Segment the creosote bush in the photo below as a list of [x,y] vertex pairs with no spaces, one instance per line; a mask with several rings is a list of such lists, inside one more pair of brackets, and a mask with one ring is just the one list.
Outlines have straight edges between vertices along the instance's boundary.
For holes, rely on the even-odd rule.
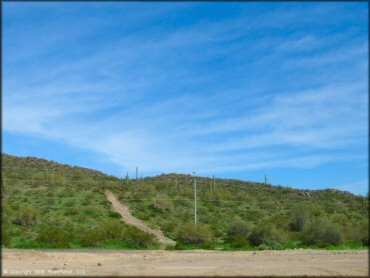
[[79,209],[75,207],[67,207],[64,214],[66,216],[70,216],[79,214]]
[[14,223],[18,225],[24,226],[28,226],[36,224],[38,224],[40,219],[40,215],[39,212],[34,209],[30,207],[24,207],[20,209],[21,210],[17,213],[16,217],[13,222]]
[[199,223],[196,225],[192,222],[188,222],[184,224],[179,226],[176,233],[177,239],[180,243],[187,244],[203,244],[210,243],[212,240],[212,233],[211,229],[207,226]]
[[302,234],[302,242],[307,245],[317,245],[323,247],[327,245],[339,245],[342,241],[342,236],[340,230],[337,225],[329,222],[325,219],[321,219],[319,218],[310,223],[307,227]]
[[267,242],[274,241],[279,241],[279,240],[274,227],[270,223],[266,222],[265,222],[255,226],[251,232],[248,238],[251,245],[254,246],[258,246],[262,244],[266,244]]
[[93,227],[88,229],[83,229],[80,235],[80,241],[82,246],[87,247],[94,247],[101,246],[104,242],[107,239],[104,231],[100,228],[97,227]]
[[117,239],[121,240],[125,239],[126,235],[125,236],[125,231],[124,227],[120,222],[116,221],[106,221],[100,225],[100,229],[102,230],[104,234],[106,239]]
[[118,213],[114,211],[110,211],[109,210],[108,215],[110,218],[121,219],[121,215]]
[[2,246],[9,247],[9,246],[11,242],[11,238],[10,233],[12,232],[11,225],[10,221],[3,216],[2,215],[2,219],[1,236]]
[[165,232],[171,232],[175,231],[176,227],[176,224],[174,222],[170,221],[165,221],[167,222],[164,222],[162,226],[162,230]]
[[369,245],[369,225],[368,221],[362,221],[357,225],[353,228],[355,229],[353,235],[354,241],[357,243],[367,246]]
[[158,196],[158,199],[154,200],[152,204],[149,207],[153,209],[153,210],[165,212],[165,211],[169,211],[173,209],[173,203],[171,200],[165,199],[169,197],[166,195],[162,196]]
[[234,221],[230,226],[227,232],[227,234],[226,241],[229,242],[238,247],[240,247],[248,244],[248,237],[250,233],[250,229],[246,223],[241,220],[237,219],[239,220],[234,220]]
[[155,240],[154,236],[145,232],[144,232],[133,226],[129,226],[126,233],[127,234],[127,238],[126,239],[129,243],[143,247],[148,247],[154,243],[156,241]]
[[42,224],[39,228],[37,240],[40,242],[48,244],[55,248],[63,248],[68,247],[73,239],[74,235],[74,232],[72,228],[71,230],[71,225],[62,225],[58,223],[48,223],[46,224]]

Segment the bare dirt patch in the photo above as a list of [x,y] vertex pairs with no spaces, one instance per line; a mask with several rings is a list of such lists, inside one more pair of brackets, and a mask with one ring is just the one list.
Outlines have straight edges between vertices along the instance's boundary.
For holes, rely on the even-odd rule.
[[130,211],[128,207],[120,203],[116,196],[111,192],[108,191],[106,192],[107,198],[112,204],[114,210],[119,213],[122,217],[124,222],[131,225],[135,226],[141,230],[150,234],[154,235],[159,243],[166,245],[175,245],[176,243],[175,241],[163,235],[162,231],[151,229],[147,224],[141,220],[133,216]]
[[166,251],[162,250],[150,251],[52,251],[17,250],[5,249],[2,255],[2,274],[17,276],[21,275],[40,276],[44,275],[51,276],[72,276],[87,275],[130,276],[134,275],[147,276],[232,276],[272,276],[300,276],[304,275],[315,276],[368,276],[368,251],[336,251],[316,250],[252,251],[227,252],[219,251]]

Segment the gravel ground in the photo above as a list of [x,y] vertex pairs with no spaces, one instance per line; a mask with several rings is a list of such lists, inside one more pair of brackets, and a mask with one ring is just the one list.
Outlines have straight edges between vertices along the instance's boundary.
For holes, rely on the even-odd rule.
[[240,251],[236,252],[195,250],[189,251],[166,251],[162,250],[144,251],[135,251],[69,250],[62,251],[58,250],[41,251],[37,250],[22,250],[4,249],[2,253],[2,275],[9,276],[81,276],[86,275],[91,276],[95,275],[118,276],[133,276],[137,275],[144,276],[224,276],[282,276],[301,276],[305,275],[314,276],[368,276],[369,272],[368,265],[368,251],[348,250],[338,251],[316,250],[253,251]]

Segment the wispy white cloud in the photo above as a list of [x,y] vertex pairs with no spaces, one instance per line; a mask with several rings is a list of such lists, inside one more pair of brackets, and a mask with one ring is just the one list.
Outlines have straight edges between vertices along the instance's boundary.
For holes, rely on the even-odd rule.
[[[109,117],[105,116],[93,122],[87,121],[89,127],[80,128],[85,122],[84,118],[79,119],[77,115],[109,108],[98,100],[84,106],[80,103],[60,102],[58,106],[54,101],[43,107],[31,102],[15,105],[5,105],[5,128],[9,131],[25,133],[33,132],[52,139],[62,139],[78,146],[92,149],[109,157],[115,162],[127,167],[138,164],[148,171],[177,170],[193,167],[199,167],[201,171],[214,171],[214,163],[221,160],[229,163],[228,171],[240,169],[240,165],[232,154],[227,158],[221,156],[220,152],[250,149],[252,150],[277,146],[284,146],[289,148],[306,147],[327,150],[329,159],[338,159],[330,154],[330,150],[343,148],[364,140],[366,133],[365,107],[366,99],[362,97],[354,98],[354,94],[358,94],[359,86],[340,86],[299,93],[292,93],[274,96],[272,104],[251,115],[226,121],[222,119],[197,126],[197,122],[203,117],[215,117],[212,112],[203,111],[197,114],[196,109],[207,103],[207,99],[187,97],[159,102],[150,107],[146,105],[130,108],[125,112],[114,113]],[[272,152],[269,157],[262,157],[263,161],[258,163],[250,162],[254,166],[243,165],[244,169],[259,167],[277,167],[285,164],[292,166],[291,161],[299,158],[293,153],[290,159],[282,160],[278,163],[262,162],[278,159],[280,155]],[[231,132],[242,132],[241,136],[212,139],[216,135]],[[309,160],[326,162],[323,154],[320,161],[316,156],[306,156],[303,165],[310,165]],[[350,112],[351,116],[349,120],[345,118]],[[67,120],[71,115],[73,120]],[[311,165],[318,165],[316,161]],[[339,117],[342,121],[336,122]],[[57,107],[52,109],[47,107]],[[171,165],[176,165],[174,169]]]
[[294,65],[296,67],[322,67],[330,65],[336,65],[340,63],[348,62],[353,63],[353,61],[359,58],[363,59],[367,57],[368,53],[368,43],[365,39],[349,46],[344,46],[335,49],[329,50],[325,53],[321,54],[316,54],[308,56],[289,59],[286,61],[284,66],[290,67]]
[[[65,57],[53,52],[53,46],[66,42],[94,37],[95,31],[86,26],[96,26],[97,34],[121,22],[95,19],[70,33],[60,33],[28,49],[20,45],[24,41],[33,42],[23,36],[16,40],[17,27],[12,27],[15,34],[5,33],[6,48],[4,94],[3,100],[4,130],[14,134],[33,135],[86,149],[103,156],[125,169],[131,169],[137,165],[145,172],[231,172],[278,168],[313,168],[335,161],[358,161],[364,158],[363,147],[366,143],[367,129],[367,82],[364,76],[364,60],[368,55],[363,36],[358,38],[348,30],[343,34],[322,35],[311,30],[309,34],[295,32],[283,35],[267,33],[293,23],[300,18],[292,12],[277,15],[273,10],[274,19],[268,20],[266,13],[252,18],[242,7],[238,16],[220,20],[204,19],[193,25],[185,25],[170,29],[148,26],[148,31],[133,32],[139,20],[130,16],[124,28],[106,41],[96,43],[99,47],[82,48],[75,50],[78,55]],[[176,5],[170,5],[162,10],[146,14],[145,20],[176,10]],[[317,76],[316,68],[328,69],[331,80]],[[55,28],[60,31],[59,22],[44,30],[48,35]],[[301,78],[283,76],[293,71]],[[308,12],[326,14],[318,8]],[[261,77],[269,78],[269,82],[261,82]],[[357,38],[353,41],[345,41],[352,36]],[[61,49],[61,53],[72,53]]]

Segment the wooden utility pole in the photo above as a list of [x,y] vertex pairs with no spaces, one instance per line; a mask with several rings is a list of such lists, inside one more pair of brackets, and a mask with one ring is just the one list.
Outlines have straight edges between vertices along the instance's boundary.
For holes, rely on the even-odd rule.
[[197,183],[195,173],[194,171],[194,222],[196,226],[197,223]]
[[136,183],[138,183],[138,168],[136,165]]
[[213,182],[212,180],[213,187],[212,191],[215,192],[215,177],[213,174]]

